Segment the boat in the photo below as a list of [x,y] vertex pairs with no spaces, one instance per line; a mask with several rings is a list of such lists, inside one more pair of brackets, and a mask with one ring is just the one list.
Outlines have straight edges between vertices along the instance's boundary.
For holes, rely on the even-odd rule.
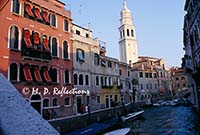
[[129,133],[130,132],[130,128],[121,128],[123,129],[119,129],[103,134],[106,135],[125,135]]
[[124,122],[131,119],[135,119],[136,118],[144,113],[144,110],[140,110],[142,111],[138,111],[133,113],[127,114],[126,116],[122,116],[122,118],[121,116],[122,122]]
[[74,131],[67,133],[63,134],[66,135],[92,135],[97,134],[115,125],[116,123],[117,125],[118,119],[117,117],[113,117],[113,118],[103,122],[97,123],[92,124],[87,126],[87,127],[80,129],[78,129]]

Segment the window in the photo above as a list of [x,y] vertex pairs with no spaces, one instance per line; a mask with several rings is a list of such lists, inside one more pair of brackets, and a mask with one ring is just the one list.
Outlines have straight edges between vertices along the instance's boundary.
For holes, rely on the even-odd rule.
[[71,102],[70,104],[70,98],[68,97],[67,96],[64,100],[64,105],[66,106],[70,106]]
[[143,88],[143,84],[140,84],[141,88],[142,90]]
[[43,99],[43,107],[49,107],[49,99]]
[[14,49],[18,49],[19,47],[18,42],[19,44],[19,31],[17,27],[16,26],[12,26],[10,29],[10,37],[9,41],[10,39],[9,44],[9,48]]
[[78,79],[77,74],[74,74],[74,85],[78,85]]
[[39,21],[42,21],[43,20],[41,16],[40,11],[38,8],[34,8],[34,13],[36,17]]
[[131,36],[134,37],[134,30],[131,30]]
[[147,73],[145,73],[145,78],[148,78],[149,76],[149,74]]
[[76,54],[77,52],[76,57],[77,55],[77,61],[80,62],[84,62],[85,56],[84,51],[81,49],[77,49]]
[[183,87],[186,87],[186,85],[187,84],[183,83]]
[[114,101],[117,102],[117,100],[118,96],[116,94],[114,97]]
[[43,68],[43,75],[44,79],[48,82],[51,82],[52,81],[47,68]]
[[180,80],[178,79],[180,78],[176,77],[176,81]]
[[28,66],[24,66],[23,70],[24,76],[27,82],[28,81],[32,81],[33,80],[32,77],[30,70],[30,67]]
[[127,29],[127,36],[130,36],[129,29]]
[[32,19],[34,18],[34,14],[33,14],[31,6],[27,4],[25,4],[25,16]]
[[56,27],[57,23],[56,25],[57,22],[56,17],[53,13],[51,16],[51,26],[52,26]]
[[69,84],[70,82],[70,75],[68,70],[65,70],[64,77],[64,83]]
[[86,38],[89,38],[89,34],[87,32],[86,34]]
[[112,77],[109,77],[109,86],[112,86]]
[[31,38],[30,31],[28,30],[24,30],[24,43],[26,46],[26,48],[32,48]]
[[108,67],[111,68],[112,68],[112,62],[110,61],[108,61]]
[[148,89],[148,82],[146,85],[146,89]]
[[105,86],[108,86],[107,80],[108,81],[106,76],[104,81],[106,82],[104,82]]
[[143,72],[139,72],[139,77],[142,78],[143,78]]
[[64,31],[69,31],[69,24],[67,20],[64,20]]
[[131,89],[131,84],[132,83],[128,82],[129,89]]
[[150,89],[152,89],[152,84],[150,82]]
[[152,78],[152,73],[149,73],[149,77]]
[[101,86],[104,86],[104,80],[102,75],[101,78]]
[[184,75],[182,78],[181,76],[181,80],[185,80],[185,79]]
[[12,81],[17,81],[18,79],[17,80],[18,76],[18,68],[17,64],[13,63],[12,63],[9,68],[9,80]]
[[64,41],[63,44],[63,57],[64,59],[68,59],[69,57],[68,49],[68,45],[67,41]]
[[34,75],[37,82],[42,82],[42,79],[40,73],[39,67],[35,66],[37,67],[34,67]]
[[79,85],[83,85],[83,75],[81,73],[79,76]]
[[119,75],[122,75],[122,70],[120,68],[119,73]]
[[97,103],[100,104],[100,96],[97,96]]
[[46,11],[42,11],[42,16],[44,21],[49,25],[50,21],[49,20],[49,16],[47,12]]
[[125,36],[125,32],[123,28],[122,36],[123,34],[123,38]]
[[85,85],[89,85],[89,76],[87,74],[85,77]]
[[80,31],[78,30],[76,30],[76,34],[79,35],[80,35]]
[[100,63],[100,59],[98,54],[96,53],[94,53],[94,63],[95,65],[99,65]]
[[58,46],[57,39],[56,38],[52,38],[52,56],[53,56],[57,57],[58,55]]
[[56,98],[54,98],[52,104],[54,106],[58,106],[58,99]]
[[19,14],[20,5],[19,0],[12,0],[12,12]]
[[127,72],[129,78],[130,75],[130,71]]
[[90,104],[90,96],[87,96],[86,99],[87,102],[85,103]]
[[40,49],[40,37],[39,33],[35,32],[34,32],[33,36],[34,40],[34,49]]
[[99,76],[96,76],[96,86],[99,86]]
[[102,67],[106,67],[106,61],[105,60],[101,60],[101,65]]
[[155,84],[155,89],[157,89],[157,84]]
[[48,51],[50,51],[49,45],[49,42],[47,38],[47,36],[43,35],[42,43],[45,50],[46,51],[50,52]]
[[157,79],[157,74],[156,73],[153,74],[155,79],[156,77]]
[[54,69],[50,69],[49,73],[51,77],[52,81],[52,82],[57,83],[58,83],[58,76],[57,71],[54,67]]

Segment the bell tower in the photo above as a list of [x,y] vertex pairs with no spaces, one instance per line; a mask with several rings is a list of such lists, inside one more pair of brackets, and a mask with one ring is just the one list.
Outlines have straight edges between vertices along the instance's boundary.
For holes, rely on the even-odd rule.
[[128,9],[126,1],[124,0],[123,3],[123,9],[121,11],[120,25],[119,29],[120,35],[119,43],[120,57],[120,61],[124,62],[128,64],[137,62],[138,60],[138,52],[136,36],[135,27],[133,24],[132,19],[132,15],[130,10]]

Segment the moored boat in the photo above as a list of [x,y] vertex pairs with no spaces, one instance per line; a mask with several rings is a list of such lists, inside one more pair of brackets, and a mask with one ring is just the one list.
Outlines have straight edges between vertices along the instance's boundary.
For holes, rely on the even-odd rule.
[[123,129],[119,129],[103,134],[106,135],[125,135],[129,133],[130,132],[130,128],[121,128]]
[[143,114],[145,112],[142,110],[140,111],[139,111],[132,113],[125,115],[127,116],[122,116],[121,118],[123,122],[128,121],[126,120],[131,120],[132,118],[132,120]]

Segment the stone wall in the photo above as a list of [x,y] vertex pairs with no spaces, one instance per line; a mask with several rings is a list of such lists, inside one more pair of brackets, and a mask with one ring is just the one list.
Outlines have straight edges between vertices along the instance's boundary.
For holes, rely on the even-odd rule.
[[123,106],[113,108],[109,109],[105,109],[93,112],[90,113],[90,115],[88,114],[77,115],[69,117],[62,118],[53,120],[50,120],[49,123],[55,128],[60,131],[61,134],[66,133],[73,130],[80,128],[82,128],[88,125],[93,123],[100,122],[107,120],[117,115],[120,116],[124,115],[126,113],[132,112],[138,108],[139,107],[144,105],[144,103],[136,103],[135,105],[131,104]]

